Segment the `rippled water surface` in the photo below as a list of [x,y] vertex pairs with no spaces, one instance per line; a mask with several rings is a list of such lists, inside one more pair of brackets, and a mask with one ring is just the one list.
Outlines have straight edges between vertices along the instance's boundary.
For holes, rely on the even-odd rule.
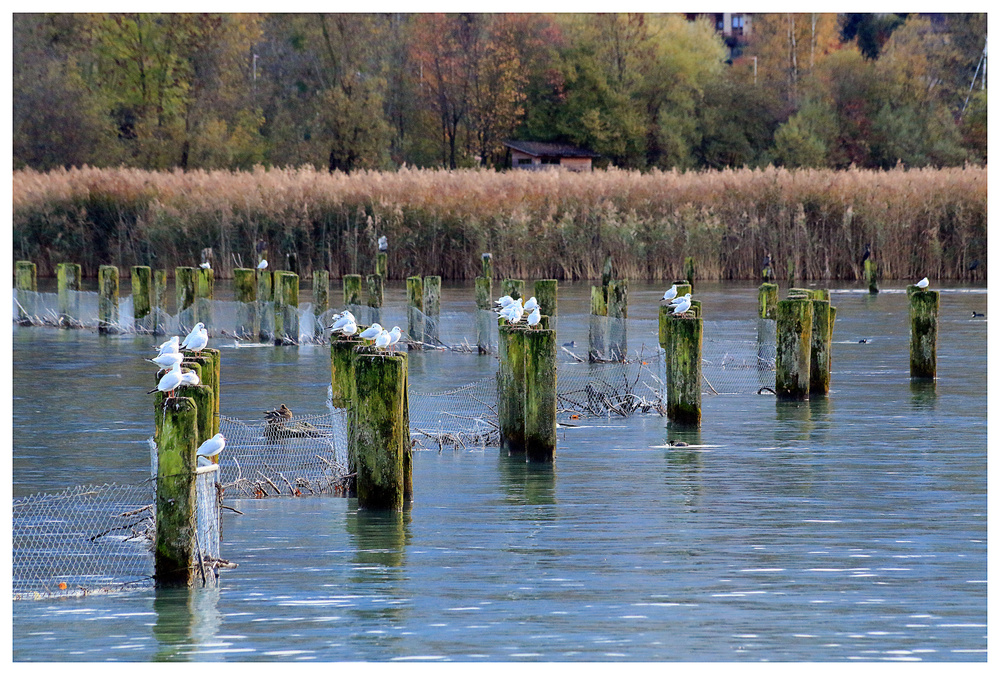
[[[561,432],[554,466],[533,466],[493,449],[417,451],[413,462],[414,504],[402,514],[362,513],[352,498],[229,500],[244,515],[225,514],[222,556],[238,563],[213,591],[142,591],[87,598],[15,602],[13,609],[14,660],[341,660],[584,661],[631,660],[819,661],[880,660],[985,661],[987,602],[987,322],[970,314],[987,309],[984,289],[942,289],[937,383],[912,386],[908,376],[908,325],[905,293],[884,292],[875,297],[833,284],[837,312],[831,394],[805,403],[777,403],[772,396],[704,396],[701,432],[677,432],[657,415],[594,421]],[[13,328],[13,496],[91,483],[140,481],[149,473],[146,439],[152,432],[151,370],[141,363],[153,340],[41,328]],[[329,377],[329,353],[321,346],[233,349],[222,341],[222,414],[253,419],[282,402],[302,413],[322,413]],[[495,369],[491,357],[452,353],[410,353],[411,387],[435,392],[486,376]],[[751,285],[703,285],[697,288],[707,319],[751,319],[757,294]],[[585,283],[560,286],[559,340],[586,343],[589,289]],[[443,291],[443,318],[459,336],[471,322],[472,288],[456,286]],[[653,320],[661,287],[632,284],[629,317]],[[663,448],[673,437],[707,448]],[[403,289],[393,287],[386,302],[402,305]],[[657,339],[631,332],[630,348]]]

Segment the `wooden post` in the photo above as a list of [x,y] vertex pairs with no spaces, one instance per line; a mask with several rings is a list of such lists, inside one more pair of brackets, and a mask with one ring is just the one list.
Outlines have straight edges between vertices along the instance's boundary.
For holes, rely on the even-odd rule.
[[879,290],[877,280],[877,267],[874,260],[869,258],[864,261],[864,277],[867,282],[870,294],[878,294]]
[[80,320],[79,311],[79,298],[74,294],[80,291],[81,271],[81,265],[73,263],[58,263],[57,268],[57,282],[60,326],[67,327]]
[[329,309],[329,272],[324,269],[313,269],[312,275],[313,287],[313,305],[314,327],[314,337],[320,339],[323,337],[325,330],[324,322],[322,318],[323,314]]
[[180,332],[184,333],[191,330],[197,321],[196,317],[196,273],[194,267],[175,267],[175,287],[177,314]]
[[351,310],[354,314],[361,305],[362,278],[360,274],[348,274],[343,276],[343,302],[346,308]]
[[388,279],[388,275],[387,252],[377,252],[376,261],[375,273],[381,276],[383,280]]
[[[605,257],[602,274],[602,288],[606,290],[613,277],[613,267],[611,255]],[[605,300],[607,297],[605,291]]]
[[154,319],[152,311],[152,269],[147,266],[132,266],[131,271],[131,281],[133,308],[134,328],[137,333],[152,332],[154,325]]
[[165,334],[166,330],[167,316],[167,297],[168,273],[166,269],[158,269],[153,271],[152,305],[153,321],[153,333],[158,335]]
[[213,422],[214,414],[214,393],[213,388],[205,383],[204,373],[211,370],[210,359],[205,359],[209,363],[185,360],[182,364],[183,368],[197,373],[203,384],[196,385],[185,385],[178,387],[175,393],[175,397],[188,398],[193,401],[197,409],[196,443],[199,445],[215,434]]
[[274,314],[275,318],[274,341],[276,345],[288,342],[297,343],[299,336],[298,305],[299,279],[297,274],[287,271],[279,271],[274,273]]
[[119,313],[119,279],[117,266],[103,265],[99,269],[98,325],[99,333],[114,333],[118,331]]
[[193,582],[197,551],[196,546],[196,507],[195,478],[197,466],[198,429],[197,406],[191,398],[181,397],[166,399],[164,394],[157,392],[157,416],[162,418],[155,440],[157,449],[156,518],[156,536],[154,550],[154,575],[158,586],[187,586]]
[[482,272],[481,276],[486,279],[492,281],[494,275],[493,272],[493,267],[492,254],[488,252],[482,254],[481,258]]
[[422,342],[424,341],[423,298],[423,282],[421,277],[417,276],[411,276],[406,279],[407,293],[407,302],[408,334],[411,340]]
[[35,263],[28,261],[17,261],[15,265],[15,281],[18,292],[18,302],[21,306],[18,310],[18,322],[26,324],[32,322],[37,313],[37,269]]
[[809,298],[781,300],[777,303],[776,324],[776,359],[775,388],[777,398],[785,400],[807,400],[809,394],[813,311],[813,304]]
[[265,270],[255,270],[257,283],[257,294],[259,330],[258,336],[259,342],[270,342],[273,338],[274,329],[273,282],[273,272]]
[[921,289],[914,285],[910,285],[906,288],[909,302],[910,338],[910,379],[936,379],[936,344],[939,307],[939,292]]
[[206,328],[211,329],[213,322],[213,316],[212,303],[214,295],[214,270],[210,268],[206,269],[198,268],[196,271],[196,317],[198,321],[204,324]]
[[477,350],[479,354],[490,354],[490,339],[494,320],[492,292],[492,279],[485,277],[476,277],[475,282],[476,304]]
[[759,317],[766,319],[775,319],[776,315],[776,307],[778,300],[778,285],[773,283],[762,283],[759,287],[758,291]]
[[628,283],[627,279],[609,281],[607,288],[608,346],[608,358],[615,361],[623,361],[627,355],[627,323]]
[[354,369],[355,349],[360,345],[360,341],[347,338],[338,339],[332,337],[330,342],[331,358],[331,371],[332,405],[337,408],[352,408],[355,398],[355,373]]
[[591,286],[591,303],[589,337],[589,361],[594,362],[604,359],[608,333],[607,306],[604,287]]
[[501,447],[507,450],[509,454],[524,452],[525,448],[525,355],[525,329],[503,325],[499,327],[501,349],[498,376],[498,422],[500,427]]
[[260,320],[258,311],[256,270],[251,268],[237,268],[233,270],[234,276],[233,284],[235,301],[237,302],[237,314],[235,331],[238,338],[245,339],[257,339],[260,331]]
[[357,400],[352,420],[351,436],[357,463],[357,493],[359,508],[402,511],[405,489],[404,460],[405,453],[410,447],[409,422],[406,415],[406,382],[407,358],[404,353],[390,355],[358,354],[355,361],[355,371]]
[[686,257],[684,261],[684,275],[688,283],[693,287],[693,282],[695,279],[695,262],[693,257]]
[[534,285],[534,294],[539,305],[541,315],[552,317],[557,317],[558,293],[558,281],[555,279],[544,279],[542,280],[537,280]]
[[555,458],[557,440],[556,431],[556,379],[557,375],[556,356],[556,330],[527,330],[522,332],[524,343],[525,363],[524,367],[525,389],[524,418],[524,444],[527,461],[550,462]]
[[441,276],[425,276],[423,280],[423,309],[425,317],[425,332],[430,341],[440,342],[440,334],[439,330],[440,312],[441,280]]
[[[810,351],[810,395],[814,394],[825,395],[829,393],[831,374],[832,338],[832,309],[829,299],[819,299],[815,298],[811,300],[813,307],[813,318]],[[813,294],[822,296],[822,291]]]
[[[220,409],[220,375],[221,365],[220,350],[207,348],[197,354],[189,351],[182,352],[184,359],[181,365],[185,368],[190,368],[198,373],[201,385],[209,388],[212,394],[211,407],[203,408],[199,402],[199,418],[205,425],[199,424],[211,432],[206,436],[200,436],[199,442],[202,442],[219,431],[220,423],[219,415]],[[201,420],[207,416],[208,420]]]
[[384,300],[384,276],[380,274],[371,274],[367,276],[367,304],[369,309],[371,323],[381,322],[381,310]]
[[524,296],[524,280],[508,279],[504,279],[501,283],[501,295],[509,295],[513,300],[523,299],[528,300]]
[[667,354],[667,416],[670,421],[681,426],[699,426],[701,419],[701,400],[703,321],[700,317],[693,317],[668,315],[661,306],[660,321],[660,341]]

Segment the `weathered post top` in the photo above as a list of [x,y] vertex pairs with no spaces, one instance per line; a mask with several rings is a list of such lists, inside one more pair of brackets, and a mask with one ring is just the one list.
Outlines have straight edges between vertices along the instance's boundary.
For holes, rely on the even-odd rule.
[[776,322],[776,356],[775,389],[778,399],[803,400],[808,399],[810,376],[813,311],[813,302],[807,298],[782,300],[777,303]]
[[912,379],[931,380],[936,378],[936,345],[940,300],[938,291],[921,289],[913,284],[907,287],[909,303],[910,337],[910,374]]

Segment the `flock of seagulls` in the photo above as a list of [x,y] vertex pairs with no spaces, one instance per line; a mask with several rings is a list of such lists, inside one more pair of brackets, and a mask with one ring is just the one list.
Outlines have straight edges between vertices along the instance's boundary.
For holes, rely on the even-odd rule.
[[668,302],[668,307],[672,308],[672,315],[681,315],[688,311],[691,307],[691,292],[679,297],[677,296],[678,292],[677,284],[673,284],[662,296],[661,301]]
[[208,337],[207,330],[202,322],[198,322],[182,342],[178,336],[174,336],[157,347],[158,355],[152,359],[145,359],[161,369],[167,371],[159,381],[157,387],[146,393],[152,393],[159,391],[167,393],[169,398],[173,398],[176,388],[182,385],[197,385],[201,383],[197,374],[193,372],[182,372],[181,365],[184,357],[180,350],[187,350],[198,353],[207,346]]
[[530,297],[526,303],[522,298],[515,300],[509,295],[505,295],[495,301],[496,310],[499,317],[503,318],[510,324],[514,325],[520,322],[526,313],[528,314],[526,324],[531,328],[538,326],[541,320],[540,307],[535,296]]
[[[360,333],[358,337],[367,341],[378,349],[382,350],[391,348],[398,343],[402,336],[400,326],[394,326],[391,331],[384,328],[376,322]],[[335,321],[327,328],[333,333],[339,333],[344,336],[349,337],[357,334],[358,327],[356,318],[349,310],[345,311],[335,316]]]

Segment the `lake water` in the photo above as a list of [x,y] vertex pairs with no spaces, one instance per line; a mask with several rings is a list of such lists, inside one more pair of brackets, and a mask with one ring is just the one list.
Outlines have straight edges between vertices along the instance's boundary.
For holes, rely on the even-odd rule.
[[[985,661],[987,656],[987,320],[970,318],[973,310],[986,312],[987,296],[983,288],[942,287],[936,384],[916,386],[909,381],[907,306],[902,284],[875,297],[834,282],[833,303],[837,308],[831,394],[805,403],[777,403],[772,395],[704,396],[701,431],[680,433],[657,414],[595,421],[560,431],[556,462],[550,466],[529,465],[496,449],[416,451],[413,463],[414,503],[401,515],[359,511],[355,500],[331,497],[227,500],[244,514],[225,513],[222,555],[240,566],[224,572],[218,590],[152,591],[13,603],[13,658],[18,661],[281,660],[360,661]],[[143,363],[153,339],[13,326],[13,493],[16,497],[78,485],[140,481],[149,473],[146,440],[152,433],[152,369]],[[325,346],[235,349],[222,340],[222,414],[253,420],[282,402],[303,413],[324,413],[330,358]],[[481,378],[495,370],[493,358],[471,354],[413,352],[410,356],[411,389],[436,391]],[[706,319],[753,319],[757,292],[751,284],[698,284]],[[589,284],[560,284],[559,341],[586,345]],[[443,321],[474,340],[472,288],[456,284],[443,289]],[[631,284],[629,314],[640,321],[655,319],[661,286]],[[387,306],[402,308],[404,291],[396,284],[387,292]],[[698,449],[662,447],[672,437],[706,446]],[[657,338],[630,332],[630,349]]]

